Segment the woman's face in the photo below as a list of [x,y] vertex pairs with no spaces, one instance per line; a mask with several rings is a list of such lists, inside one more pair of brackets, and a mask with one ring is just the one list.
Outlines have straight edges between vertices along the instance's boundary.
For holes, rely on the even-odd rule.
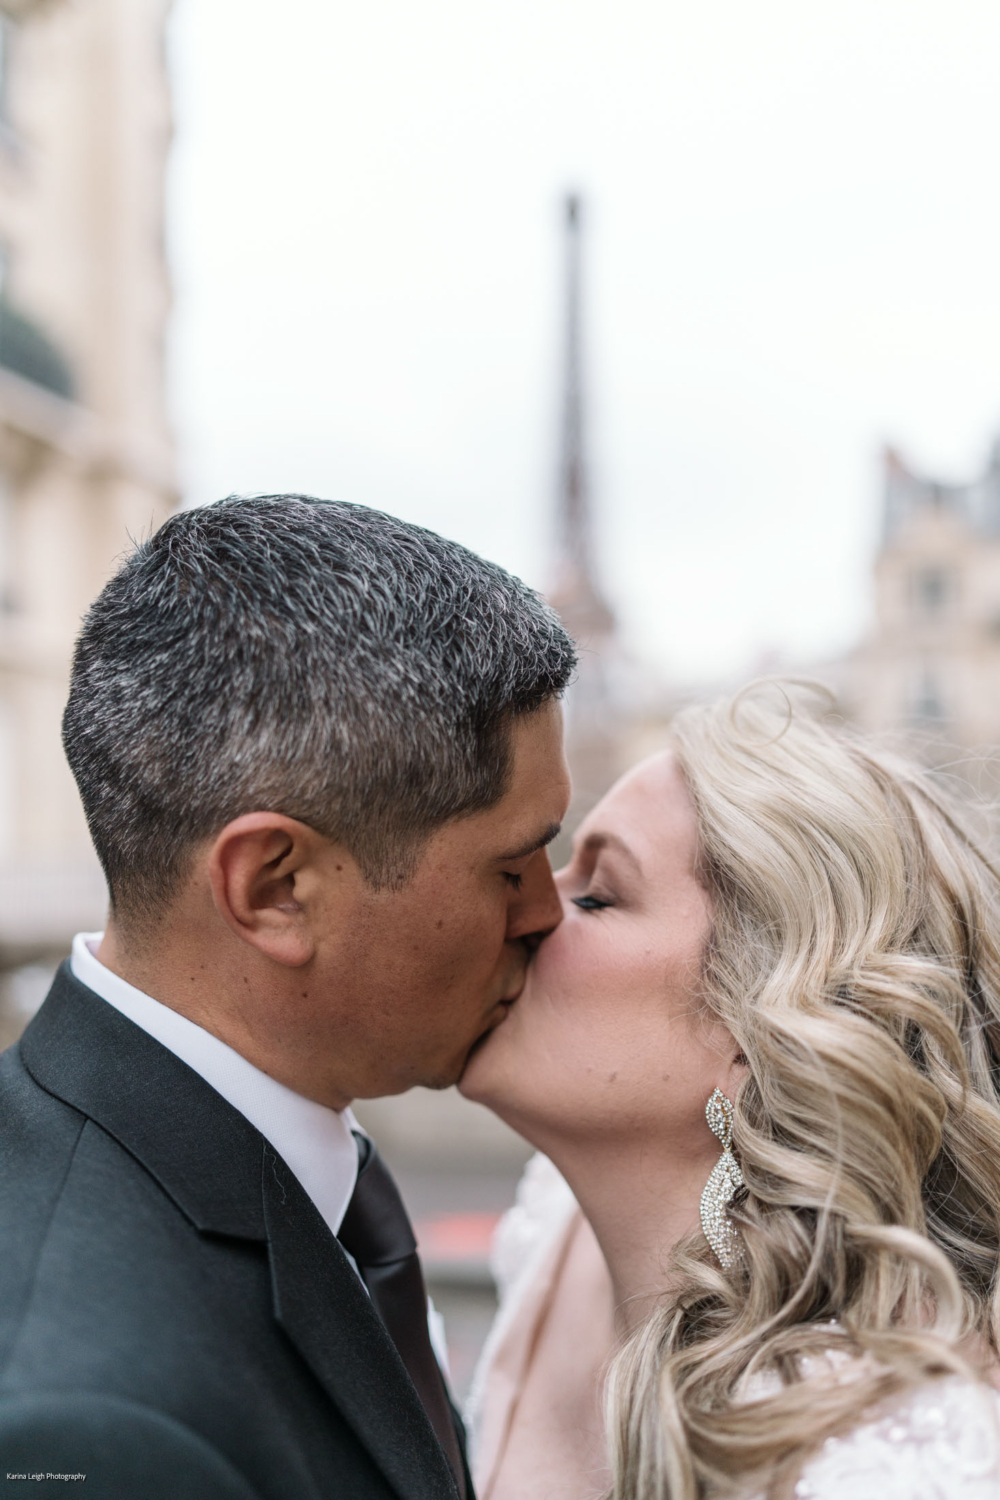
[[659,754],[621,779],[580,827],[571,863],[555,877],[565,913],[561,925],[543,942],[530,967],[525,989],[505,1021],[474,1051],[459,1086],[466,1096],[488,1105],[536,1145],[559,1159],[561,1142],[594,1140],[606,1148],[616,1136],[628,1145],[652,1139],[701,1155],[719,1152],[705,1124],[704,1106],[715,1085],[730,1091],[733,1043],[700,1004],[700,973],[711,921],[711,900],[696,876],[697,826],[688,789],[672,755]]

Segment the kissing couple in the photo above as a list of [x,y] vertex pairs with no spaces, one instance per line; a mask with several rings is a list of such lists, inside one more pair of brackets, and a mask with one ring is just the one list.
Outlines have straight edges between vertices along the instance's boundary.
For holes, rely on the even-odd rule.
[[[90,1500],[467,1500],[621,1499],[980,1500],[1000,1494],[1000,1104],[1000,876],[970,811],[943,781],[848,733],[806,687],[768,684],[676,716],[666,749],[621,779],[580,828],[569,867],[553,877],[546,851],[570,800],[558,702],[574,672],[574,646],[551,611],[514,577],[436,535],[366,508],[289,495],[230,500],[175,516],[130,555],[87,614],[74,658],[63,740],[111,893],[106,932],[78,936],[35,1020],[0,1062],[0,1452],[7,1475],[33,1474],[43,1495],[84,1474]],[[473,1460],[434,1345],[416,1244],[396,1186],[350,1102],[457,1082],[539,1148],[501,1237],[506,1284],[474,1399]]]

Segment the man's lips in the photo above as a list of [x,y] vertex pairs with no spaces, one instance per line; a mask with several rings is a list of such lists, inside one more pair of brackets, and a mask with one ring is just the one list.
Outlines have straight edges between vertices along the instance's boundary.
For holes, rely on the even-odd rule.
[[491,1007],[482,1032],[477,1039],[477,1043],[483,1040],[502,1024],[506,1019],[511,1009],[520,997],[524,987],[522,980],[515,989],[505,996],[501,996]]
[[510,993],[501,996],[498,1003],[506,1007],[508,1007],[517,1001],[523,992],[525,984],[525,976],[522,975],[515,986]]
[[480,1033],[476,1037],[467,1056],[471,1057],[487,1040],[492,1034],[504,1024],[507,1019],[514,1001],[498,1001],[494,1006]]
[[502,992],[498,998],[498,1003],[508,1007],[520,998],[526,985],[531,956],[526,944],[517,940],[507,945],[504,967],[507,971],[502,984]]
[[491,1005],[483,1020],[483,1027],[473,1045],[473,1051],[496,1029],[505,1021],[512,1007],[519,999],[525,987],[526,973],[521,973],[516,979],[508,983],[506,992],[498,997]]

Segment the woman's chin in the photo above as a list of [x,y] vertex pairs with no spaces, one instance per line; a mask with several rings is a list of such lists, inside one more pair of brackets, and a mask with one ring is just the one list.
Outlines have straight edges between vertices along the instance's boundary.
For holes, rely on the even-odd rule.
[[508,1072],[511,1049],[504,1034],[512,1023],[509,1016],[478,1041],[472,1048],[458,1083],[458,1090],[466,1098],[499,1111],[502,1106],[504,1090],[504,1076]]

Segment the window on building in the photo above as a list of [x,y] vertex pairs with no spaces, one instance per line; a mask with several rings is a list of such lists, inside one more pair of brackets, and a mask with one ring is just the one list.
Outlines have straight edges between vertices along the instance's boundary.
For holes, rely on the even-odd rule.
[[948,718],[947,704],[939,668],[925,663],[920,669],[916,677],[912,708],[912,716],[916,721],[927,724],[934,723],[941,723]]
[[915,613],[925,618],[931,618],[945,612],[954,600],[957,593],[957,580],[952,569],[936,564],[918,566],[911,575],[911,602]]

